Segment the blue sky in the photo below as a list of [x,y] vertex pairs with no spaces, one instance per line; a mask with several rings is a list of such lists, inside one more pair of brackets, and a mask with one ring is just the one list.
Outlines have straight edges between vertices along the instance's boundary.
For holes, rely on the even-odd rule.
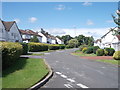
[[[56,35],[60,35],[71,34],[72,36],[80,34],[91,35],[95,37],[96,38],[100,37],[100,35],[104,34],[106,29],[106,33],[107,31],[107,29],[111,27],[115,27],[116,26],[113,21],[111,15],[112,14],[116,15],[115,14],[116,9],[117,11],[118,6],[117,2],[70,2],[46,2],[15,2],[3,2],[2,5],[2,19],[5,21],[10,21],[14,20],[17,21],[18,27],[22,29],[29,29],[38,30],[42,27],[43,28],[52,34]],[[100,33],[102,29],[104,33],[99,34],[99,31]],[[76,27],[76,31],[75,33],[75,28],[73,27]]]

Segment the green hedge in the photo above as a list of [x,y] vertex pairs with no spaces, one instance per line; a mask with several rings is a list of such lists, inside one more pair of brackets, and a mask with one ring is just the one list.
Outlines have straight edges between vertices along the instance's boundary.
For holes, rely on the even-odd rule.
[[5,69],[9,67],[10,65],[15,64],[13,63],[17,61],[15,60],[19,60],[18,59],[22,53],[23,50],[22,45],[18,44],[20,43],[8,42],[0,42],[0,46],[1,45],[0,49],[2,53],[2,69]]
[[113,55],[115,51],[113,48],[105,48],[104,51],[106,56],[113,56]]
[[120,51],[116,51],[113,55],[113,58],[117,60],[120,60]]
[[89,54],[93,53],[93,47],[88,47],[86,51],[87,54]]
[[104,54],[104,49],[99,49],[96,51],[96,55],[99,56],[103,56]]
[[59,46],[59,49],[65,49],[65,45],[63,44],[59,44],[60,48]]
[[96,54],[97,49],[101,49],[100,48],[99,46],[93,46],[93,53]]
[[24,55],[28,54],[28,44],[26,43],[19,43],[22,45],[23,49],[22,55],[23,54]]
[[48,46],[49,50],[56,50],[60,49],[60,45],[55,44],[51,44]]
[[48,44],[39,43],[35,43],[31,42],[32,43],[28,43],[28,47],[30,52],[36,52],[43,51],[47,51],[48,49]]

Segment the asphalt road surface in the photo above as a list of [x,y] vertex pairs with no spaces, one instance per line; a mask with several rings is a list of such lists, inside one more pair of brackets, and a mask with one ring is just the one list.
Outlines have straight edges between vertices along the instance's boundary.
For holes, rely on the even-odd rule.
[[52,68],[54,72],[54,73],[53,77],[41,88],[118,88],[118,67],[114,65],[108,64],[102,62],[98,62],[94,60],[81,59],[80,57],[71,55],[71,53],[75,51],[77,49],[70,49],[66,50],[51,52],[47,53],[42,57],[45,58],[48,63]]

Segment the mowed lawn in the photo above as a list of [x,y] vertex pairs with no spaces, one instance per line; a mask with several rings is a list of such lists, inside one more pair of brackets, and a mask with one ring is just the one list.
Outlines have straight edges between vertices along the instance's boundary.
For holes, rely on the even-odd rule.
[[[71,54],[77,56],[82,56],[80,57],[84,56],[88,57],[86,56],[91,57],[96,57],[97,55],[93,53],[92,54],[88,54],[81,52],[83,51],[77,50]],[[120,65],[120,60],[116,60],[112,59],[114,60],[101,59],[96,59],[96,61],[107,63],[116,65]]]
[[43,59],[34,59],[20,58],[16,63],[9,68],[3,71],[2,80],[2,88],[28,88],[30,87],[42,79],[43,79],[44,76],[48,74],[49,71]]

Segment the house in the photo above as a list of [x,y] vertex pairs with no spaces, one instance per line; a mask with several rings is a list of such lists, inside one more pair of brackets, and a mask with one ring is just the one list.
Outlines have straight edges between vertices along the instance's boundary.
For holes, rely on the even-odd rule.
[[64,44],[64,41],[60,39],[57,37],[56,36],[56,40],[57,44]]
[[32,37],[33,39],[33,36],[37,36],[37,37],[40,43],[41,41],[42,43],[42,36],[37,33],[39,32],[35,32],[33,31],[28,29],[26,30],[19,29],[20,32],[22,36],[23,40],[23,42],[28,43],[29,42]]
[[101,39],[97,39],[94,43],[94,46],[98,46],[101,47]]
[[6,21],[8,22],[4,21],[3,22],[0,18],[0,41],[4,41],[13,42],[22,42],[22,37],[20,33],[17,25],[15,21],[8,21],[10,22]]
[[42,38],[41,42],[43,43],[47,43],[47,35],[46,34],[41,32],[40,30],[38,33],[38,35],[42,36]]
[[113,30],[114,29],[112,29],[104,35],[102,36],[100,40],[96,40],[96,43],[95,41],[94,46],[99,46],[101,48],[114,48],[116,52],[117,51],[120,50],[120,35],[115,35],[115,31],[114,30],[116,30],[118,30],[119,32],[118,27],[113,28],[115,29]]

